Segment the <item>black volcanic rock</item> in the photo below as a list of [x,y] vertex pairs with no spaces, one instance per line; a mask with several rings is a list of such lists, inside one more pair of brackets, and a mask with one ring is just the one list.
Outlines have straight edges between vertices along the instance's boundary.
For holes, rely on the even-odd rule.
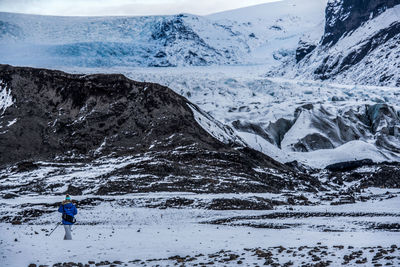
[[331,171],[350,171],[358,168],[364,166],[370,166],[374,164],[375,163],[371,160],[369,159],[366,159],[362,160],[352,161],[346,162],[342,162],[329,165],[324,168]]
[[371,187],[382,188],[400,188],[400,164],[397,162],[390,162],[374,163],[372,160],[366,159],[364,160],[345,162],[333,164],[325,168],[331,172],[329,175],[332,180],[337,182],[338,181],[350,183],[353,183],[352,190],[362,189]]
[[299,62],[314,50],[317,46],[317,45],[313,43],[309,43],[302,40],[300,40],[298,46],[296,50],[296,60],[297,64]]
[[60,153],[88,154],[93,153],[104,143],[100,150],[104,153],[117,152],[123,153],[131,151],[136,152],[143,151],[153,144],[157,147],[156,140],[174,139],[179,140],[181,145],[192,144],[195,140],[201,143],[204,147],[217,149],[222,148],[222,144],[218,143],[200,127],[193,118],[193,113],[187,104],[187,100],[165,87],[155,84],[134,82],[121,75],[72,75],[57,71],[27,68],[16,68],[9,66],[0,66],[0,77],[3,86],[10,89],[14,104],[4,111],[2,122],[17,120],[2,136],[0,142],[1,150],[9,153],[0,155],[0,164],[9,163],[36,157],[45,158],[52,157]]
[[323,45],[329,44],[332,45],[336,43],[343,35],[356,29],[365,22],[379,15],[390,8],[400,4],[400,0],[332,0],[328,2],[326,10],[326,16],[325,33],[322,40]]
[[[21,161],[31,161],[36,165],[35,169],[19,174],[17,170],[9,169],[3,177],[29,177],[38,169],[47,167],[38,160],[50,162],[54,169],[50,169],[47,175],[60,177],[64,182],[48,183],[45,173],[42,178],[31,183],[15,184],[0,187],[0,191],[18,189],[19,193],[28,192],[47,193],[65,184],[74,186],[85,192],[101,194],[159,191],[232,192],[262,192],[301,188],[307,190],[314,190],[320,186],[318,179],[297,173],[289,167],[281,164],[261,153],[243,146],[227,128],[218,124],[213,125],[230,137],[230,142],[217,140],[199,125],[194,116],[194,112],[198,113],[199,119],[207,120],[206,115],[201,117],[202,111],[186,99],[166,87],[157,84],[136,82],[128,79],[122,75],[106,75],[102,74],[88,75],[69,74],[58,71],[0,65],[0,74],[1,86],[12,93],[13,104],[5,110],[0,122],[2,129],[0,136],[0,165],[13,165]],[[107,165],[107,171],[94,175],[103,165]],[[79,174],[74,174],[75,169],[83,169]],[[63,165],[63,161],[73,165]],[[90,180],[84,175],[90,175]]]

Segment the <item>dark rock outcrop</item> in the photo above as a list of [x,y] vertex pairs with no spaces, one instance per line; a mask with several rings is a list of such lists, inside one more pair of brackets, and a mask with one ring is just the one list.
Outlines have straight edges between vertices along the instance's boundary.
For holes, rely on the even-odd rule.
[[329,0],[325,12],[325,31],[316,47],[302,40],[299,43],[295,59],[297,72],[302,74],[309,78],[324,80],[334,80],[340,83],[353,83],[369,85],[392,86],[400,86],[400,79],[397,71],[399,63],[400,25],[398,19],[399,15],[397,10],[400,4],[400,0]]
[[304,152],[313,151],[321,149],[332,149],[335,147],[334,146],[330,140],[326,137],[318,133],[311,133],[300,139],[293,147],[295,151],[299,151]]
[[369,159],[365,159],[363,160],[353,161],[337,163],[326,166],[326,169],[332,171],[350,171],[358,168],[364,166],[370,166],[374,164],[375,163],[371,160]]
[[[46,158],[53,157],[59,154],[107,154],[112,152],[123,153],[144,151],[154,143],[155,149],[159,146],[156,141],[170,139],[171,143],[177,139],[181,145],[190,145],[196,140],[205,147],[216,149],[224,147],[200,127],[193,118],[193,113],[187,104],[187,100],[165,87],[155,84],[134,82],[121,75],[72,75],[57,71],[28,68],[16,68],[4,65],[0,69],[0,78],[2,82],[2,86],[8,88],[11,92],[14,104],[4,111],[2,122],[17,120],[2,135],[0,142],[1,150],[9,152],[0,154],[0,164],[9,163],[31,158]],[[160,146],[167,146],[166,142]]]
[[300,40],[298,46],[296,50],[296,60],[297,64],[299,62],[314,50],[317,46],[317,45],[313,43],[309,43],[302,40]]
[[[400,164],[397,162],[390,162],[374,163],[370,160],[364,160],[339,163],[328,166],[325,168],[331,171],[329,179],[333,181],[334,183],[343,184],[343,182],[354,183],[348,191],[349,192],[358,192],[362,189],[371,187],[388,188],[400,188]],[[369,168],[362,168],[366,166]]]

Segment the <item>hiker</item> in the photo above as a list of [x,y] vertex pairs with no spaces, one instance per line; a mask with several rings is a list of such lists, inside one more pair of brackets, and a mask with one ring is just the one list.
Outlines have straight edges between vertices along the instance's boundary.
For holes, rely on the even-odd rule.
[[72,240],[71,228],[72,226],[75,222],[76,221],[74,217],[77,213],[77,209],[71,200],[71,197],[67,194],[65,199],[60,206],[58,210],[62,215],[62,223],[64,227],[65,231],[64,241],[65,240]]

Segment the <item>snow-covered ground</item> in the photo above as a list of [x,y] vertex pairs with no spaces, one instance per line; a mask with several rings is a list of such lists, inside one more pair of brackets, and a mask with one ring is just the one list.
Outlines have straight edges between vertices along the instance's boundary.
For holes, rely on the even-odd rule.
[[[266,261],[266,257],[258,257],[257,249],[270,251],[274,262],[282,264],[291,261],[298,267],[302,262],[311,263],[317,255],[321,259],[314,262],[332,260],[332,266],[338,266],[345,261],[344,256],[362,250],[363,254],[350,261],[349,265],[356,265],[356,260],[368,259],[366,265],[372,264],[372,259],[381,248],[390,251],[392,244],[396,246],[393,251],[384,253],[386,258],[379,258],[377,262],[383,264],[390,262],[395,266],[400,264],[399,233],[400,214],[398,210],[400,203],[399,190],[384,190],[371,188],[364,193],[377,196],[370,201],[338,206],[332,206],[324,203],[314,206],[278,206],[271,210],[264,211],[244,210],[228,210],[224,211],[187,208],[170,208],[166,209],[131,206],[132,200],[139,200],[149,203],[159,198],[184,197],[190,199],[211,199],[222,195],[202,195],[179,193],[142,194],[122,196],[104,197],[83,203],[92,196],[78,196],[73,198],[81,202],[77,216],[78,222],[73,228],[73,241],[63,241],[64,230],[59,226],[51,236],[46,236],[59,220],[60,214],[55,210],[60,200],[60,196],[34,196],[3,200],[0,209],[0,214],[15,214],[22,209],[42,209],[50,212],[37,217],[32,216],[30,221],[19,225],[0,223],[0,254],[2,266],[26,266],[31,263],[40,264],[52,264],[65,262],[86,263],[90,261],[98,263],[102,261],[120,261],[130,266],[143,265],[153,266],[157,263],[163,265],[173,265],[178,259],[167,259],[174,256],[196,258],[184,263],[189,266],[196,263],[213,261],[217,264],[235,265],[240,260],[245,265],[262,264]],[[264,194],[255,194],[260,197],[282,198],[282,195]],[[230,257],[230,253],[239,256],[223,263],[217,262]],[[386,191],[391,191],[391,198],[385,196]],[[248,197],[249,193],[242,196],[235,194],[235,197]],[[391,225],[387,229],[380,227],[387,224]],[[227,223],[219,223],[215,221],[227,221]]]

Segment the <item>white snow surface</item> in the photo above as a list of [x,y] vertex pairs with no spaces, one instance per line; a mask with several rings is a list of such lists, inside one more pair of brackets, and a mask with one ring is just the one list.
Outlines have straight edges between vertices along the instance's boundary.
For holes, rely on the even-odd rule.
[[[222,249],[241,254],[245,248],[270,248],[275,246],[292,247],[324,245],[335,252],[337,256],[327,255],[323,260],[332,260],[335,266],[341,265],[347,250],[342,251],[334,248],[335,245],[352,246],[357,250],[367,247],[399,245],[400,233],[381,230],[365,230],[364,227],[376,223],[399,223],[398,207],[400,203],[399,190],[390,190],[395,197],[381,201],[373,201],[337,206],[324,205],[310,206],[293,206],[291,212],[343,214],[336,217],[322,217],[288,218],[239,220],[232,224],[220,225],[200,224],[211,220],[241,216],[255,216],[280,212],[288,212],[286,206],[281,206],[269,211],[253,211],[249,210],[233,211],[216,211],[200,209],[156,209],[133,207],[122,204],[131,199],[151,200],[160,197],[173,197],[173,194],[140,194],[128,196],[102,197],[116,201],[99,203],[92,207],[78,208],[78,224],[72,227],[73,241],[63,241],[64,230],[59,226],[51,236],[45,236],[56,225],[60,216],[54,207],[49,208],[52,212],[43,215],[29,224],[13,225],[0,223],[0,254],[2,266],[27,266],[31,263],[42,264],[50,264],[73,261],[86,263],[91,260],[96,262],[117,260],[126,262],[138,259],[144,260],[165,258],[177,255],[181,256],[214,253]],[[60,201],[58,196],[37,196],[6,200],[0,207],[2,213],[12,211],[19,205],[30,208],[41,203],[56,203]],[[270,223],[280,225],[299,225],[284,229],[258,228],[234,225],[245,222],[255,224]],[[282,264],[291,259],[297,267],[303,260],[312,261],[308,258],[293,257],[280,255],[277,260]],[[245,255],[244,265],[263,264],[249,253]],[[211,198],[217,196],[185,194],[178,195],[190,198]],[[361,212],[371,213],[361,217],[352,217],[345,214],[360,213]],[[374,254],[364,249],[364,256],[371,260]],[[73,199],[81,200],[90,196],[78,196]],[[384,195],[384,191],[377,189],[375,193]],[[348,266],[357,266],[354,261]],[[384,215],[373,215],[375,211]],[[334,231],[321,231],[324,229],[331,229]],[[393,259],[393,264],[400,262]],[[128,266],[136,266],[134,262]],[[168,264],[162,260],[163,265]]]
[[[11,174],[11,167],[0,171],[7,179],[1,182],[3,186],[11,185],[10,186],[20,183],[34,183],[39,181],[42,179],[46,179],[46,184],[62,183],[66,185],[58,188],[54,192],[62,193],[63,191],[67,190],[67,184],[73,183],[79,186],[78,183],[91,184],[93,185],[89,192],[84,190],[84,194],[95,192],[105,181],[101,180],[101,177],[111,173],[118,169],[129,165],[135,163],[150,161],[153,159],[146,155],[135,157],[131,156],[114,158],[104,157],[98,159],[90,163],[86,164],[84,163],[76,164],[44,162],[37,162],[43,166],[28,175],[24,174]],[[141,177],[141,175],[136,175],[136,177],[132,176],[130,178],[132,179]],[[60,168],[64,168],[65,172],[59,173]]]
[[205,112],[190,104],[188,104],[192,111],[195,119],[199,125],[209,133],[216,139],[226,144],[233,144],[235,143],[241,145],[245,145],[245,143],[241,140],[239,136],[235,135],[234,130],[229,127],[224,125],[207,114]]
[[319,150],[308,152],[290,152],[289,154],[292,158],[301,162],[309,166],[317,168],[323,168],[331,164],[343,162],[367,159],[371,159],[375,162],[379,162],[390,161],[399,158],[394,158],[387,152],[380,151],[377,147],[372,144],[356,140],[358,141],[352,141],[345,143],[345,144],[333,149],[327,149]]

